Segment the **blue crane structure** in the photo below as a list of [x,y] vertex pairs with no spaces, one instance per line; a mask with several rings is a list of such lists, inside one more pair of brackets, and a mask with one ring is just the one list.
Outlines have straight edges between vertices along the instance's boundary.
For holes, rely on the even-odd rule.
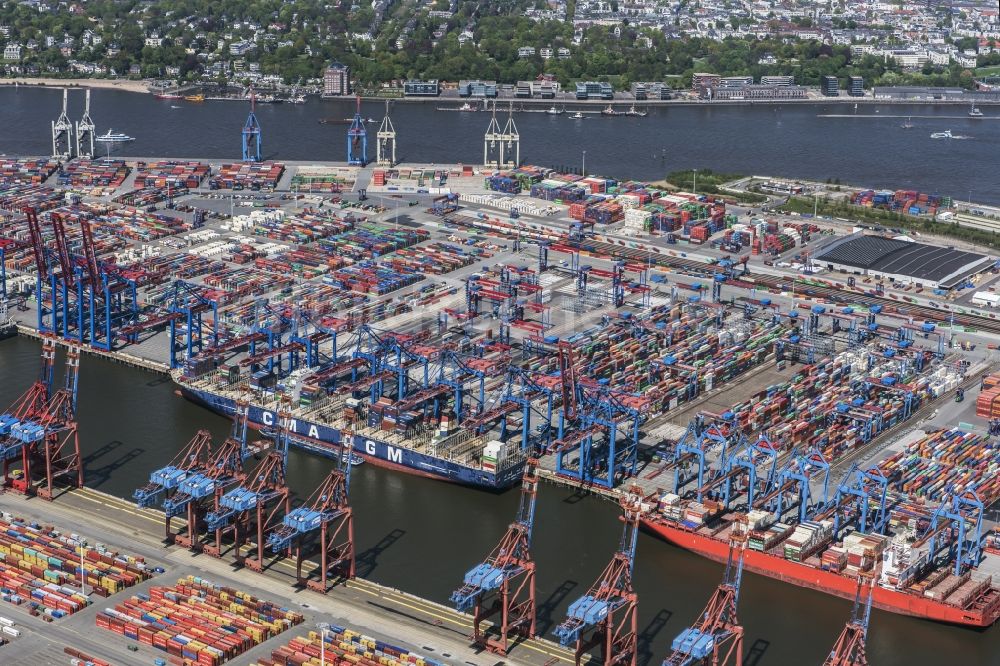
[[[473,644],[495,653],[506,655],[511,646],[511,638],[533,638],[536,628],[535,563],[531,555],[531,543],[538,489],[537,460],[530,458],[525,467],[518,513],[497,546],[486,560],[466,573],[462,587],[452,593],[450,598],[460,612],[473,611]],[[483,629],[483,622],[497,614],[501,616],[493,625],[494,636]]]
[[[267,535],[267,546],[273,552],[294,552],[296,560],[296,577],[299,585],[324,593],[328,592],[335,578],[349,580],[355,577],[355,547],[353,529],[353,513],[348,499],[352,463],[350,455],[336,457],[337,463],[321,484],[303,505],[295,508],[285,514],[280,525]],[[302,571],[306,556],[312,549],[318,549],[320,557],[319,566],[319,580],[312,580]],[[342,435],[343,450],[349,453],[352,449],[353,433],[347,432]]]
[[835,644],[833,649],[823,662],[823,666],[867,666],[866,641],[870,621],[872,598],[874,587],[874,581],[870,574],[861,574],[858,579],[858,583],[851,615]]
[[558,473],[576,478],[585,483],[614,488],[623,480],[636,474],[640,427],[650,407],[650,398],[613,388],[605,379],[595,383],[577,380],[572,343],[560,340],[558,347],[562,402],[558,423],[557,439],[548,446],[548,453],[556,454],[556,468]]
[[360,111],[361,100],[358,96],[356,99],[356,112],[347,131],[347,161],[349,165],[365,166],[368,162],[368,158],[367,131],[365,126],[365,122]]
[[[820,451],[813,449],[806,452],[796,452],[788,463],[778,471],[776,488],[752,503],[756,507],[766,507],[781,523],[785,514],[792,509],[798,509],[798,522],[805,522],[818,512],[825,508],[829,499],[829,486],[830,466]],[[812,489],[813,483],[821,481],[822,495],[816,498]]]
[[[79,372],[79,351],[73,347],[67,348],[64,386],[53,392],[56,345],[52,339],[43,341],[42,367],[39,379],[4,413],[0,415],[0,448],[4,463],[4,482],[7,487],[26,495],[35,495],[50,500],[55,498],[57,482],[79,487],[83,485],[83,470],[80,452],[76,414]],[[13,474],[12,468],[20,457],[20,476]]]
[[112,351],[122,342],[135,342],[134,335],[123,333],[124,328],[139,326],[138,285],[145,275],[141,269],[126,268],[107,262],[98,261],[93,238],[93,222],[85,217],[80,218],[82,257],[74,257],[69,253],[65,235],[65,225],[61,214],[51,213],[55,250],[51,251],[45,246],[36,208],[25,208],[37,271],[36,287],[37,313],[37,327],[40,333],[52,335],[74,343],[85,344],[104,351]]
[[730,537],[730,547],[723,582],[717,587],[703,611],[693,625],[685,629],[672,641],[670,653],[663,662],[663,666],[691,666],[695,664],[703,664],[713,666],[743,666],[743,628],[738,620],[737,609],[743,569],[743,558],[746,542],[745,524],[733,523],[734,532]]
[[888,494],[889,480],[875,465],[867,470],[861,469],[855,463],[838,486],[833,503],[824,513],[834,515],[834,540],[839,540],[843,529],[852,524],[862,533],[883,533],[888,523],[890,516],[889,498]]
[[931,516],[931,522],[920,541],[929,541],[928,557],[933,559],[947,549],[947,559],[954,562],[954,573],[958,577],[968,570],[977,567],[982,559],[984,546],[983,525],[985,507],[975,488],[967,488],[961,491],[950,489]]
[[262,161],[262,132],[261,127],[255,115],[255,94],[251,88],[250,103],[250,112],[241,132],[242,140],[242,161],[255,163]]
[[718,449],[718,459],[722,461],[728,460],[732,453],[745,447],[743,436],[735,423],[735,417],[730,411],[719,415],[699,413],[690,422],[683,436],[679,439],[675,448],[673,464],[675,473],[674,486],[674,493],[680,495],[686,494],[685,487],[692,482],[698,482],[693,496],[700,502],[705,492],[712,487],[711,483],[721,476],[721,468],[717,469],[712,467],[707,455],[714,449]]
[[642,492],[637,486],[633,486],[619,498],[624,514],[619,518],[625,523],[619,547],[604,571],[587,593],[569,606],[566,619],[553,630],[563,646],[575,645],[575,664],[579,666],[588,650],[600,646],[600,663],[606,666],[621,664],[636,666],[637,656],[637,606],[638,596],[633,586],[632,580],[641,512]]

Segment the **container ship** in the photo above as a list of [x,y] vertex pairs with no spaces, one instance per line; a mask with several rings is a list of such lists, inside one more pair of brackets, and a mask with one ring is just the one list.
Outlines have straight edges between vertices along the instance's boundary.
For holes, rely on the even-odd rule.
[[[1000,462],[1000,447],[986,436],[953,429],[927,433],[866,472],[853,471],[852,492],[838,492],[833,502],[822,502],[791,517],[780,508],[794,506],[790,496],[802,493],[793,482],[784,484],[755,507],[785,495],[786,504],[778,501],[776,510],[727,511],[721,501],[684,499],[674,493],[662,493],[642,521],[643,528],[674,545],[723,563],[729,554],[729,534],[737,522],[750,534],[743,562],[746,569],[765,576],[847,599],[854,599],[859,573],[878,571],[878,583],[873,592],[873,605],[882,610],[957,625],[989,628],[1000,616],[1000,589],[993,574],[1000,576],[1000,542],[996,533],[982,534],[983,509],[1000,498],[1000,485],[995,472]],[[845,524],[875,523],[880,515],[887,517],[881,532],[843,529]],[[885,479],[885,501],[871,487],[874,479]],[[800,479],[810,477],[805,461],[794,470]]]
[[[367,406],[359,399],[349,398],[342,401],[326,401],[316,409],[311,405],[284,410],[274,405],[250,400],[248,420],[253,426],[263,430],[272,429],[287,419],[291,446],[326,457],[342,456],[346,441],[355,454],[371,464],[420,476],[491,490],[507,489],[520,481],[526,456],[515,442],[504,443],[468,433],[454,434],[448,414],[442,416],[435,429],[413,424],[406,415],[400,416],[386,398]],[[224,373],[217,371],[195,379],[178,372],[172,374],[183,396],[223,416],[230,417],[236,413],[237,402],[247,395],[245,383],[227,384]]]

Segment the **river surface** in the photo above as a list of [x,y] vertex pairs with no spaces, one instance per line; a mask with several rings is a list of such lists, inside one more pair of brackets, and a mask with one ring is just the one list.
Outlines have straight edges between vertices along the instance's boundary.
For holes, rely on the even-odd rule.
[[[541,113],[517,113],[514,118],[521,137],[521,162],[543,166],[581,168],[586,150],[586,171],[615,178],[654,180],[679,169],[712,169],[718,172],[775,175],[841,182],[876,188],[912,189],[1000,205],[995,169],[1000,141],[1000,107],[983,107],[984,119],[969,118],[965,106],[863,104],[856,112],[851,103],[816,103],[789,105],[689,106],[651,107],[647,118],[590,116],[581,120]],[[117,151],[123,155],[239,159],[241,132],[249,104],[236,101],[209,101],[199,104],[121,91],[93,90],[91,114],[101,134],[111,128],[137,138]],[[436,111],[436,106],[458,107],[453,100],[436,103],[403,103],[393,106],[392,117],[398,136],[398,159],[414,163],[480,163],[488,114]],[[320,118],[352,116],[354,103],[344,100],[311,100],[306,105],[259,105],[256,112],[263,131],[264,153],[268,159],[346,161],[346,125],[319,125]],[[45,155],[51,151],[50,124],[60,113],[61,97],[55,89],[0,87],[0,154]],[[71,89],[68,116],[75,121],[82,113],[84,92]],[[362,116],[380,121],[385,113],[383,103],[363,103]],[[931,133],[949,129],[963,139],[931,140]],[[371,136],[369,155],[374,155],[375,124],[368,125]],[[902,129],[908,117],[913,128]]]
[[[355,515],[359,575],[445,604],[467,569],[487,556],[513,517],[519,494],[515,491],[497,495],[363,465],[354,470],[350,496]],[[228,432],[229,422],[177,396],[169,379],[85,355],[81,361],[79,411],[81,445],[88,486],[125,498],[147,480],[149,472],[169,463],[197,429],[208,428],[220,442]],[[616,507],[609,502],[582,497],[543,483],[539,495],[533,550],[538,569],[539,629],[547,634],[562,618],[569,603],[578,598],[601,572],[622,535]],[[765,666],[820,665],[849,615],[851,603],[748,573],[744,575],[739,611],[746,630],[747,664]],[[639,593],[640,666],[659,666],[673,637],[696,618],[723,575],[723,567],[643,534],[639,539],[634,583]],[[1000,647],[1000,628],[980,631],[950,627],[874,610],[869,637],[869,661],[874,666],[938,666],[943,664],[996,665]],[[23,337],[0,342],[0,409],[12,403],[35,379],[40,345]],[[329,470],[329,461],[291,452],[288,477],[299,498],[307,498]],[[61,358],[55,380],[61,382]]]

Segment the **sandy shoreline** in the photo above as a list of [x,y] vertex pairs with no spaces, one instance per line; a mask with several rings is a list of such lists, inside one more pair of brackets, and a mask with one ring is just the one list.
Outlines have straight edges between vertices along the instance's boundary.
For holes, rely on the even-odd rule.
[[87,88],[120,90],[129,92],[148,93],[149,89],[147,83],[143,81],[87,78],[66,79],[46,78],[5,78],[0,80],[0,86],[25,86],[51,88]]

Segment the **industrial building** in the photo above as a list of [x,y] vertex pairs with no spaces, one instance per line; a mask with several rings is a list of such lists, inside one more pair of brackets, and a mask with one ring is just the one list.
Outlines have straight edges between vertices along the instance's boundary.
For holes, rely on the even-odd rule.
[[839,81],[837,77],[833,76],[822,76],[821,91],[824,96],[839,96]]
[[672,98],[673,92],[672,88],[668,85],[664,83],[654,82],[637,82],[632,85],[632,93],[636,100],[668,100]]
[[608,100],[613,99],[614,91],[610,83],[602,82],[581,82],[576,84],[576,99],[581,100],[597,99]]
[[407,80],[404,84],[404,96],[409,97],[435,97],[440,95],[440,84],[436,78],[431,80]]
[[323,97],[351,95],[350,76],[350,68],[346,65],[334,61],[324,72],[324,88]]
[[788,99],[804,99],[808,96],[806,88],[801,86],[777,85],[745,85],[737,88],[729,87],[721,87],[717,89],[708,89],[707,93],[712,99],[721,100],[765,100]]
[[478,98],[495,98],[499,95],[496,81],[465,80],[459,81],[458,90],[459,96],[465,98],[473,97]]
[[948,289],[961,285],[971,277],[992,267],[995,260],[982,254],[909,241],[859,233],[839,239],[823,248],[815,259],[816,263],[830,270],[844,271],[858,275],[889,279],[895,282]]

